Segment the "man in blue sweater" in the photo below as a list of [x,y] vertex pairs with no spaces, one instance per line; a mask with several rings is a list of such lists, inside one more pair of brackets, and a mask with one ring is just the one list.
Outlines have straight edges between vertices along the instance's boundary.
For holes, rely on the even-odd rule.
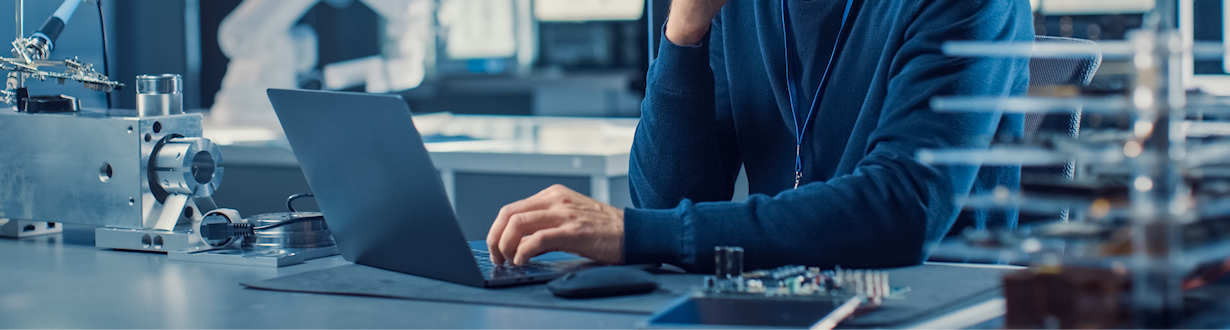
[[[567,251],[605,263],[670,263],[698,273],[713,270],[713,246],[743,246],[747,267],[762,268],[794,263],[814,266],[883,267],[919,264],[957,221],[962,226],[1015,227],[1016,212],[960,212],[959,200],[970,193],[983,193],[999,187],[1016,189],[1020,169],[927,165],[914,158],[919,149],[987,147],[995,134],[1020,135],[1023,117],[993,113],[941,113],[930,110],[929,100],[936,96],[955,95],[1004,96],[1023,93],[1028,85],[1027,60],[1006,58],[959,58],[942,55],[940,45],[951,40],[1030,41],[1034,35],[1028,0],[945,0],[923,1],[856,0],[674,0],[656,62],[649,68],[647,93],[633,147],[629,174],[635,208],[620,210],[557,185],[501,209],[487,239],[493,261],[525,264],[530,257],[550,251]],[[751,197],[741,202],[730,202],[739,168],[746,170]]]

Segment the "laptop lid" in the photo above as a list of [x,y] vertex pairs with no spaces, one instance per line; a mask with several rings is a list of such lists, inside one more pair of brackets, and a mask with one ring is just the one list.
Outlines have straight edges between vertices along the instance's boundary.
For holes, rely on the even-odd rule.
[[323,91],[269,89],[267,93],[303,172],[344,258],[359,264],[474,286],[484,286],[484,278],[462,233],[440,177],[432,162],[420,136],[413,124],[409,107],[400,96]]

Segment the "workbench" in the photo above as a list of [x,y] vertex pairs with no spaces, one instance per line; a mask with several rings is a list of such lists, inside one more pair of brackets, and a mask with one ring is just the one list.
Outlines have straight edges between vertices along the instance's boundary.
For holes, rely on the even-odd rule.
[[[302,264],[279,268],[227,265],[170,260],[163,254],[99,249],[92,246],[92,231],[70,225],[64,233],[19,239],[0,239],[0,327],[9,328],[632,328],[649,318],[645,315],[509,307],[352,296],[281,292],[247,289],[239,284],[348,264],[339,256],[310,260]],[[993,298],[953,307],[951,312],[905,326],[933,328],[997,326],[994,319],[1003,313],[1003,299]]]

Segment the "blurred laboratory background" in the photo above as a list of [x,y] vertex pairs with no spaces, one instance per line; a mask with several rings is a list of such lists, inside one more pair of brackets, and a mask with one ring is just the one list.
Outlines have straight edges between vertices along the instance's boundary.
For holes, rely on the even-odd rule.
[[[626,157],[646,87],[645,77],[658,43],[670,0],[88,0],[65,29],[52,57],[77,57],[130,87],[138,74],[176,73],[183,76],[184,109],[204,114],[204,134],[222,147],[228,180],[215,197],[221,204],[251,213],[280,211],[283,196],[308,189],[285,143],[265,92],[266,88],[298,88],[401,94],[416,115],[445,114],[414,119],[428,142],[453,199],[472,239],[482,235],[499,206],[529,195],[553,183],[562,183],[618,206],[630,206],[626,178]],[[1032,0],[1037,35],[1104,41],[1125,40],[1129,31],[1140,28],[1156,0]],[[1226,10],[1222,0],[1182,0],[1180,27],[1192,40],[1221,42],[1227,34],[1221,20]],[[482,161],[512,166],[507,154],[589,155],[604,167],[586,168],[582,158],[570,158],[564,168],[591,172],[564,173],[543,165],[541,157],[522,165],[528,170],[513,177],[507,168],[471,169],[472,155],[503,155]],[[31,90],[40,94],[64,93],[80,98],[84,107],[135,108],[134,87],[109,95],[51,81],[31,81]],[[1131,84],[1132,64],[1127,61],[1104,60],[1084,90],[1088,93],[1120,93]],[[1225,60],[1190,61],[1186,85],[1211,90],[1228,87]],[[25,33],[35,30],[60,1],[24,1]],[[16,0],[0,0],[0,17],[13,17]],[[519,141],[529,138],[530,152],[521,141],[490,149],[490,141]],[[526,119],[528,118],[592,118],[590,122]],[[12,24],[0,24],[0,35],[16,35]],[[1096,119],[1079,121],[1080,126],[1103,124]],[[744,190],[735,192],[736,201],[747,196]]]
[[[637,117],[645,86],[645,75],[669,1],[661,0],[101,0],[79,11],[65,31],[56,54],[70,54],[102,66],[100,9],[105,21],[110,75],[128,84],[137,74],[155,72],[179,73],[185,77],[185,108],[217,111],[224,119],[244,122],[251,107],[269,108],[263,90],[270,87],[402,93],[416,113],[450,112],[460,114]],[[1154,8],[1153,0],[1034,0],[1037,34],[1095,40],[1124,40],[1126,32],[1141,26],[1143,13]],[[1221,0],[1193,0],[1195,40],[1221,41],[1223,34]],[[1100,67],[1092,86],[1121,87],[1128,68],[1113,62]],[[60,4],[55,1],[27,1],[28,32]],[[114,95],[113,107],[134,108],[132,88]],[[1197,73],[1224,73],[1221,63],[1196,62]],[[81,95],[86,106],[105,106],[104,94]],[[0,0],[0,16],[11,17],[15,0]],[[0,25],[0,35],[13,35],[13,25]]]

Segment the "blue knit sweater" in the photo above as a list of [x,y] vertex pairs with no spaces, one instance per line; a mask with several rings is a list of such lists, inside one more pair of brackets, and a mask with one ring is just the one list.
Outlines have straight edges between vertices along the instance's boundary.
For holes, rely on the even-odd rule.
[[[941,55],[941,43],[952,40],[1033,40],[1030,4],[1024,0],[856,0],[843,35],[836,37],[845,0],[788,0],[797,53],[789,56],[796,66],[801,117],[806,113],[836,41],[839,48],[802,146],[803,184],[795,190],[795,121],[787,95],[781,2],[738,0],[729,2],[713,22],[708,40],[697,47],[679,47],[663,38],[658,57],[649,70],[647,92],[631,155],[630,182],[636,208],[625,209],[624,257],[627,263],[665,262],[698,272],[713,271],[713,246],[743,246],[747,268],[798,264],[826,267],[886,267],[918,264],[927,257],[929,247],[943,238],[960,216],[961,226],[1016,226],[1016,212],[960,212],[959,199],[1002,186],[1015,189],[1019,181],[1019,168],[923,165],[914,157],[921,148],[987,148],[994,134],[1020,135],[1023,117],[996,113],[938,113],[928,108],[931,97],[949,95],[1009,95],[1025,93],[1028,83],[1027,60],[1006,58],[960,58]],[[751,196],[743,202],[730,202],[740,166],[745,167]]]

